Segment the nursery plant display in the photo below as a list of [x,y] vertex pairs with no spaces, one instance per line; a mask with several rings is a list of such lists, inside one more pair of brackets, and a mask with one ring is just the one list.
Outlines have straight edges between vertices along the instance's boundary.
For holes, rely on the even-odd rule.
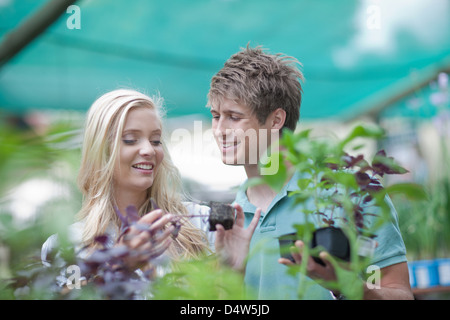
[[[309,245],[304,248],[303,255],[310,255],[319,263],[323,263],[318,256],[323,249],[332,255],[332,262],[337,270],[338,283],[332,284],[347,296],[353,298],[359,298],[362,292],[356,292],[351,283],[364,274],[376,245],[376,232],[390,217],[389,207],[385,200],[387,196],[399,193],[404,194],[411,199],[422,199],[426,196],[421,186],[413,183],[402,183],[383,186],[382,179],[385,175],[406,173],[408,172],[382,150],[378,151],[369,161],[364,154],[358,154],[358,150],[362,148],[364,144],[356,144],[360,138],[378,139],[382,137],[384,132],[379,127],[357,126],[344,139],[336,141],[323,138],[312,138],[310,129],[296,133],[285,131],[280,141],[280,152],[269,155],[269,159],[279,156],[280,168],[274,176],[264,176],[260,179],[255,179],[252,183],[267,183],[277,191],[292,171],[299,171],[301,175],[297,182],[300,190],[292,192],[289,196],[294,198],[295,205],[302,204],[302,211],[305,216],[305,223],[293,226],[297,232],[280,237],[281,256],[289,257],[289,250],[295,240],[300,239]],[[296,271],[305,272],[307,259],[302,259],[302,264],[296,267]]]

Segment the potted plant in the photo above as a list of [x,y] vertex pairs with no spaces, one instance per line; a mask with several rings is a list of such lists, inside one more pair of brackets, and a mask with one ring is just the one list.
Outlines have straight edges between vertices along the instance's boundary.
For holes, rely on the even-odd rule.
[[254,183],[266,183],[278,191],[288,177],[290,172],[295,170],[301,173],[297,183],[299,190],[289,193],[296,205],[302,204],[302,211],[305,215],[305,222],[294,226],[296,233],[284,235],[279,238],[281,255],[289,258],[289,250],[295,240],[300,239],[306,244],[303,255],[310,255],[319,263],[323,263],[318,256],[320,251],[326,250],[338,263],[340,260],[348,262],[356,268],[362,269],[376,247],[376,231],[390,216],[390,210],[385,200],[386,194],[402,193],[413,198],[423,198],[425,194],[421,186],[411,183],[401,183],[384,187],[380,181],[386,174],[402,174],[408,172],[382,150],[378,151],[369,162],[363,154],[351,155],[360,149],[363,145],[355,145],[348,153],[350,142],[354,143],[356,138],[368,138],[377,139],[383,136],[383,130],[378,127],[357,126],[343,139],[338,141],[322,138],[311,138],[311,129],[295,133],[286,130],[280,140],[280,152],[273,152],[263,163],[270,165],[272,157],[278,157],[279,171],[272,176],[264,176]]
[[220,224],[227,230],[232,228],[234,223],[235,217],[234,208],[230,205],[225,203],[210,201],[209,203],[210,211],[208,219],[210,228],[210,231],[216,231],[215,225]]

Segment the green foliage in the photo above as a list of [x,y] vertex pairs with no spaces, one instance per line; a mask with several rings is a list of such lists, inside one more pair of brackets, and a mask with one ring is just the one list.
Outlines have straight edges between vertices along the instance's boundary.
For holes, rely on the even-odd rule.
[[[382,149],[370,160],[366,160],[363,154],[353,155],[346,152],[356,139],[379,139],[385,134],[379,127],[361,125],[356,127],[345,137],[339,141],[323,138],[312,138],[310,129],[295,133],[284,130],[280,143],[281,151],[272,157],[281,156],[280,171],[270,176],[264,176],[248,184],[265,183],[278,192],[295,170],[302,174],[297,182],[299,190],[290,193],[295,205],[301,204],[306,223],[302,225],[295,225],[298,237],[307,244],[311,242],[313,230],[323,226],[337,226],[342,228],[349,240],[351,252],[349,263],[344,263],[337,258],[333,258],[338,280],[334,283],[328,283],[327,287],[335,288],[351,299],[362,299],[362,286],[355,286],[364,273],[370,257],[359,257],[358,250],[361,242],[357,239],[361,236],[375,237],[376,230],[391,218],[390,211],[385,199],[387,195],[401,194],[411,200],[424,200],[428,196],[421,186],[411,183],[391,185],[385,188],[380,182],[385,174],[402,174],[407,172],[392,157],[388,157]],[[308,255],[317,256],[319,249],[312,249],[305,245],[302,253],[304,257],[300,266],[294,267],[295,272],[306,273]],[[305,283],[300,283],[299,297],[305,292]],[[362,146],[358,145],[349,151],[353,153]]]
[[407,197],[396,197],[394,202],[399,216],[399,225],[407,249],[409,259],[414,260],[441,258],[449,257],[450,251],[450,233],[447,231],[450,230],[450,178],[447,174],[443,174],[439,179],[431,184],[425,186],[428,196],[424,201],[411,202]]
[[[219,266],[214,256],[207,257],[194,261],[188,261],[175,264],[173,269],[156,282],[142,281],[133,273],[124,273],[116,259],[118,254],[122,254],[119,249],[104,250],[88,259],[80,259],[75,253],[73,245],[68,241],[68,227],[73,221],[73,214],[77,212],[80,206],[81,196],[75,185],[75,179],[79,164],[79,146],[77,142],[78,130],[66,123],[59,123],[51,126],[46,135],[38,135],[30,130],[20,130],[5,125],[0,127],[0,190],[3,196],[24,182],[37,177],[44,178],[68,187],[69,196],[62,198],[56,197],[44,204],[38,209],[34,218],[24,223],[18,223],[15,215],[7,210],[8,198],[2,198],[2,210],[0,214],[0,299],[48,300],[53,299],[59,300],[112,299],[130,299],[132,292],[140,292],[143,298],[160,299],[246,299],[252,297],[244,290],[242,275],[232,270]],[[68,268],[72,265],[78,266],[84,272],[98,273],[79,288],[69,288],[56,280],[61,276],[69,277]],[[53,257],[52,264],[46,267],[42,264],[40,254],[42,245],[51,234],[58,234],[60,249]],[[116,261],[114,266],[108,263]]]
[[243,275],[240,274],[219,263],[215,255],[207,256],[197,260],[179,262],[175,264],[173,270],[162,277],[156,280],[152,287],[152,293],[153,299],[168,300],[231,300],[250,299],[254,298],[250,292],[246,292],[243,280]]

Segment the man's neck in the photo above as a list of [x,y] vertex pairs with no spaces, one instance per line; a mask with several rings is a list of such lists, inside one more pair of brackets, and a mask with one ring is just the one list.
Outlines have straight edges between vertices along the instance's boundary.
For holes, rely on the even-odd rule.
[[[248,197],[249,202],[256,206],[257,208],[261,208],[265,214],[271,203],[277,194],[269,185],[265,184],[260,184],[253,186],[249,187],[246,191],[247,199]],[[254,178],[261,177],[258,165],[246,165],[244,167],[248,178]],[[286,182],[287,183],[289,181],[290,177]]]

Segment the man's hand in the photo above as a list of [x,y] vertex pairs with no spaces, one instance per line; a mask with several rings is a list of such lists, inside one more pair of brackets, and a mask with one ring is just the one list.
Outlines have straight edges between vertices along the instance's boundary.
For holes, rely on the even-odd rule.
[[[306,270],[307,272],[307,276],[313,279],[318,279],[326,281],[335,281],[337,280],[335,271],[333,266],[329,259],[329,254],[323,250],[319,255],[320,259],[326,264],[324,266],[314,261],[310,255],[308,258]],[[296,250],[292,250],[291,254],[294,259],[296,264],[302,264],[302,252],[304,247],[304,243],[298,239],[295,243]],[[289,265],[295,264],[290,260],[285,258],[281,258],[277,261],[282,264]]]
[[[381,269],[381,275],[380,288],[369,289],[366,283],[361,279],[361,284],[364,294],[363,299],[382,299],[389,300],[410,299],[414,298],[410,288],[408,271],[406,262],[402,262]],[[306,268],[307,276],[315,280],[330,281],[336,281],[337,279],[335,269],[327,252],[320,252],[319,256],[325,264],[325,266],[319,264],[314,261],[311,256],[308,257],[307,266]],[[302,264],[302,251],[304,247],[304,243],[299,240],[294,243],[297,250],[292,250],[292,255],[296,264]],[[279,263],[287,265],[295,264],[288,259],[284,258],[279,258]],[[335,296],[340,292],[334,292]]]
[[240,205],[236,204],[234,206],[237,213],[235,222],[231,230],[225,230],[223,226],[219,224],[216,227],[216,238],[215,245],[216,251],[221,260],[236,270],[244,273],[246,260],[249,250],[250,241],[260,219],[261,213],[261,208],[257,209],[253,218],[248,227],[244,229],[245,216],[243,210]]

